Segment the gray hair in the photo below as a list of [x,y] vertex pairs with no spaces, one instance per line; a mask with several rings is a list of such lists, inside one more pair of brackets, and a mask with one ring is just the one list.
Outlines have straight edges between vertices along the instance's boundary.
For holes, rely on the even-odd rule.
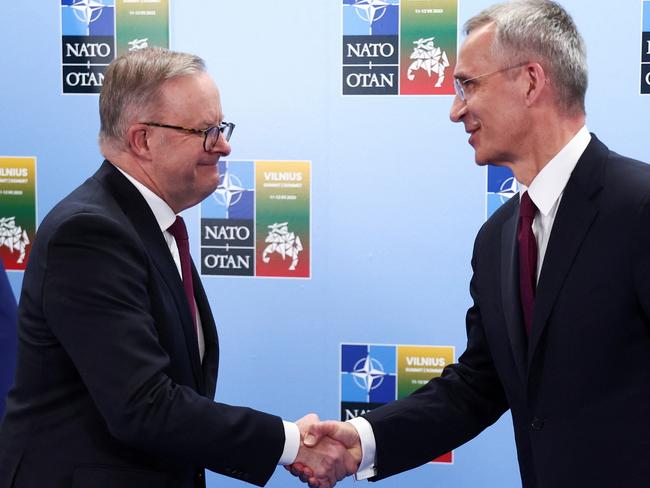
[[204,60],[195,55],[154,47],[126,53],[115,59],[107,69],[99,99],[100,120],[101,124],[99,139],[100,146],[111,143],[124,148],[127,129],[136,116],[143,117],[149,116],[159,96],[162,85],[170,79],[205,72],[206,68]]
[[466,35],[478,28],[494,23],[496,28],[494,43],[492,47],[494,54],[509,65],[533,61],[539,62],[550,77],[556,89],[558,106],[566,112],[572,115],[585,113],[584,101],[588,82],[586,52],[584,42],[573,20],[566,10],[557,3],[549,0],[518,0],[493,5],[467,21],[464,27]]

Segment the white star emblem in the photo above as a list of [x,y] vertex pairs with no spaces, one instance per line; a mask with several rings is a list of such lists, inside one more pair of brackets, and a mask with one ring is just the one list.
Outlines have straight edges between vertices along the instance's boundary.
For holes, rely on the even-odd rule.
[[382,18],[386,11],[386,7],[390,4],[383,0],[358,0],[353,6],[355,7],[358,17],[372,25],[372,23]]
[[352,375],[356,384],[368,393],[372,390],[378,388],[381,384],[386,374],[380,362],[368,356],[361,359],[354,365]]
[[518,183],[514,177],[510,177],[502,183],[498,193],[500,197],[502,203],[504,203],[520,191],[519,190]]
[[213,194],[213,197],[217,203],[228,208],[231,206],[236,204],[240,201],[242,193],[245,191],[239,178],[227,172],[219,179],[221,180],[219,185]]
[[105,6],[103,3],[95,0],[79,0],[71,6],[77,19],[85,24],[89,24],[97,20],[101,16],[102,10]]

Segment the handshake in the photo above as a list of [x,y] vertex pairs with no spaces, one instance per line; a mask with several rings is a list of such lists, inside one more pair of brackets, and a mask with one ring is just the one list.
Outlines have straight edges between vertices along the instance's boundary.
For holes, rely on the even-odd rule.
[[309,414],[296,422],[300,431],[301,443],[295,462],[285,468],[312,488],[331,488],[340,480],[356,472],[362,459],[362,453],[360,439],[356,429],[349,423],[334,421],[320,421],[317,415]]

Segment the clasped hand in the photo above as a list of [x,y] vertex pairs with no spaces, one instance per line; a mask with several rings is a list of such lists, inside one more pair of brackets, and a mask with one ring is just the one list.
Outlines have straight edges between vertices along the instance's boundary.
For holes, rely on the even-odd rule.
[[343,478],[356,472],[360,463],[362,454],[358,433],[354,427],[348,423],[333,421],[320,421],[317,415],[309,414],[296,422],[299,428],[301,437],[301,444],[295,462],[286,468],[293,474],[308,484],[310,488],[330,488]]

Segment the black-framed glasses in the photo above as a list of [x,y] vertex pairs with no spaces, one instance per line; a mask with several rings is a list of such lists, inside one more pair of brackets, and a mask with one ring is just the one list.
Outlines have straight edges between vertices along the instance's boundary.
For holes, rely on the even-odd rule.
[[456,95],[464,102],[466,101],[465,85],[470,82],[499,73],[507,71],[512,69],[519,68],[529,63],[525,62],[519,64],[503,68],[463,80],[458,78],[454,78],[454,87]]
[[235,127],[235,123],[223,122],[216,126],[211,126],[205,129],[197,129],[152,122],[143,122],[144,125],[150,126],[177,130],[192,134],[200,134],[204,136],[203,147],[205,152],[211,152],[215,148],[221,134],[222,134],[226,141],[229,141]]

